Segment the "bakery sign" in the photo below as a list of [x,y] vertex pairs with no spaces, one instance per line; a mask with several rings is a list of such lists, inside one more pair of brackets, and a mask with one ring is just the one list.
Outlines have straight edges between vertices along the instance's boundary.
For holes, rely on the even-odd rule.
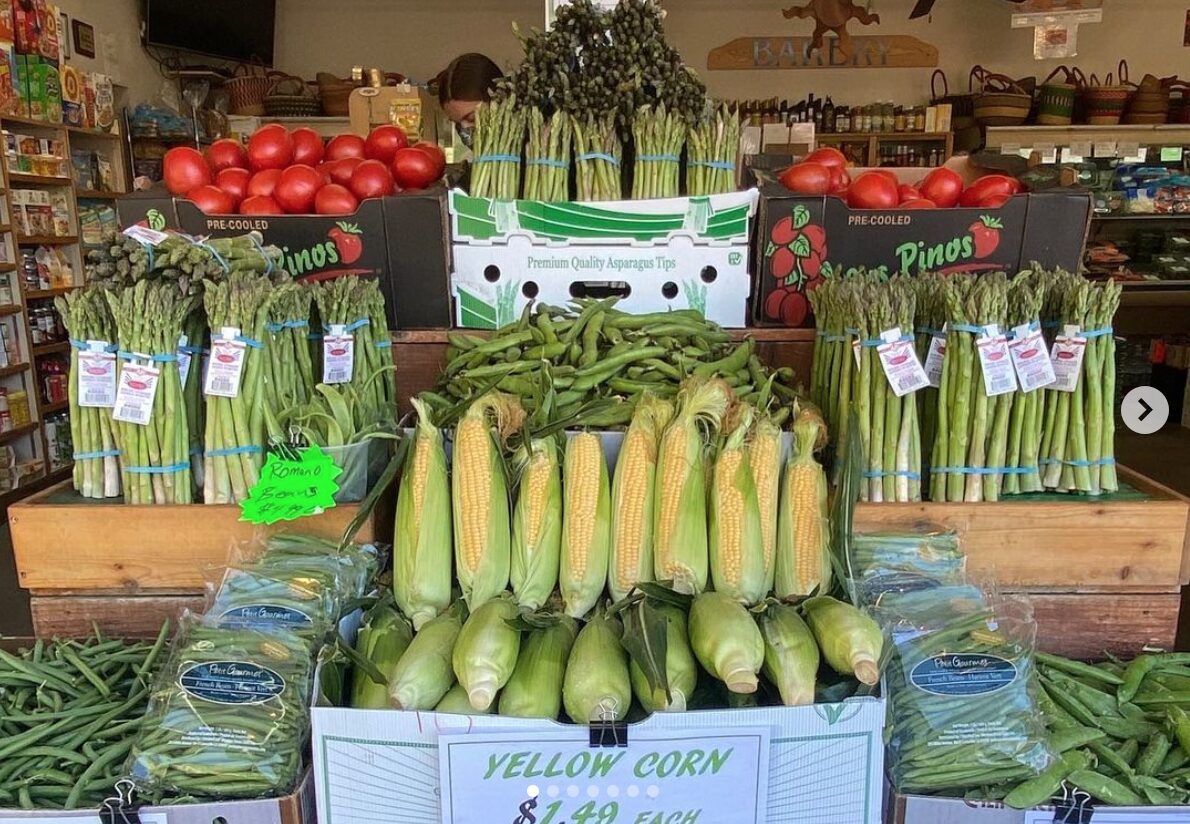
[[886,68],[937,67],[939,57],[937,48],[915,37],[905,35],[851,36],[845,47],[839,37],[824,37],[821,48],[816,48],[813,36],[773,36],[739,37],[713,50],[708,54],[707,69],[714,70]]

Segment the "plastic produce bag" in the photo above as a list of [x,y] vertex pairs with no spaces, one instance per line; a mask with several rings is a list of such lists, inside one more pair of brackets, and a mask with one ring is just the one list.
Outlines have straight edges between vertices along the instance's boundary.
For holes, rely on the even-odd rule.
[[267,538],[264,551],[254,562],[257,568],[290,573],[315,572],[319,570],[338,572],[340,601],[364,596],[371,589],[373,579],[381,568],[384,554],[377,545],[368,543],[350,543],[342,547],[335,541],[320,537],[295,533],[279,533]]
[[1031,607],[1027,599],[987,596],[974,587],[946,587],[885,597],[876,616],[891,632],[894,659],[887,668],[885,683],[889,700],[888,739],[891,777],[900,792],[961,794],[970,788],[1009,784],[1029,778],[1044,769],[1052,759],[1045,727],[1037,706],[1034,655],[1035,629]]
[[309,725],[308,709],[314,662],[305,639],[291,633],[209,627],[187,614],[173,650],[153,689],[143,728],[130,753],[127,770],[141,794],[151,801],[167,796],[190,796],[198,798],[246,798],[286,794],[296,786]]
[[321,570],[285,570],[256,567],[252,568],[228,568],[212,599],[203,621],[213,626],[270,631],[278,628],[299,635],[312,645],[323,641],[339,617],[340,599],[339,571],[333,570],[320,575]]
[[966,579],[966,559],[960,547],[958,534],[949,532],[908,533],[890,532],[853,535],[850,548],[850,586],[853,601],[862,606],[874,605],[886,593],[905,592],[963,584]]

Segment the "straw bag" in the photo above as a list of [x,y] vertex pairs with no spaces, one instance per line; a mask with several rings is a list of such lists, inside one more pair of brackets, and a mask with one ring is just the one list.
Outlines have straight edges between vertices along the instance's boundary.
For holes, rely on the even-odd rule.
[[988,74],[983,79],[984,91],[975,97],[974,108],[975,119],[983,126],[1015,126],[1025,123],[1029,115],[1033,103],[1032,94],[1026,91],[1018,82],[1004,75]]
[[326,72],[320,72],[316,74],[323,115],[330,117],[344,117],[349,115],[349,100],[351,93],[360,86],[349,79],[342,79],[333,74]]
[[[1041,84],[1038,95],[1036,122],[1041,125],[1068,125],[1072,123],[1075,103],[1079,90],[1078,86],[1070,69],[1065,66],[1058,66]],[[1063,73],[1063,81],[1059,82],[1053,80],[1059,73]]]
[[1133,93],[1133,87],[1127,84],[1127,63],[1122,60],[1119,65],[1120,84],[1113,84],[1113,75],[1109,72],[1101,84],[1096,74],[1092,74],[1083,94],[1086,111],[1086,122],[1091,125],[1118,125]]
[[1169,124],[1190,124],[1190,82],[1184,81],[1175,81],[1170,84],[1171,98],[1171,106],[1169,118]]
[[275,80],[262,64],[241,64],[236,67],[233,77],[224,84],[229,95],[230,101],[229,113],[233,115],[246,116],[262,116],[264,112],[263,100]]
[[1177,81],[1176,77],[1161,79],[1151,74],[1146,74],[1129,100],[1123,120],[1125,124],[1163,124],[1168,121],[1171,107],[1171,89]]
[[265,115],[272,117],[311,117],[320,115],[321,107],[317,98],[312,91],[301,78],[294,76],[283,76],[274,82],[264,100]]
[[[947,104],[951,106],[952,117],[951,121],[953,130],[957,132],[975,126],[974,113],[974,81],[979,78],[981,84],[984,71],[981,66],[975,66],[972,70],[969,80],[969,94],[950,94],[948,83],[945,73],[941,69],[936,69],[931,76],[931,90],[932,94],[931,105],[938,105]],[[938,93],[937,82],[940,78],[942,82],[941,94]]]

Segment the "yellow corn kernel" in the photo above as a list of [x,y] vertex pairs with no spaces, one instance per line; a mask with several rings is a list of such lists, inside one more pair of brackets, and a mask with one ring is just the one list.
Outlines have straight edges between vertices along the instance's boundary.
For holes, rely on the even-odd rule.
[[815,459],[813,451],[820,446],[823,435],[823,424],[820,414],[812,407],[804,406],[794,422],[794,453],[785,470],[780,505],[774,591],[778,598],[801,597],[829,589],[831,570],[829,551],[829,523],[827,509],[827,484],[824,471]]
[[533,440],[517,454],[522,466],[518,496],[513,518],[510,579],[518,605],[533,610],[540,608],[552,594],[558,581],[559,559],[562,525],[562,504],[560,471],[556,441],[551,438]]
[[638,403],[618,456],[612,490],[612,537],[608,581],[608,587],[614,602],[624,598],[635,584],[654,579],[653,540],[656,471],[660,435],[673,416],[673,405],[669,402],[646,394]]
[[782,435],[779,427],[773,423],[771,417],[761,414],[754,427],[748,453],[749,464],[756,489],[760,517],[764,560],[766,593],[772,589],[774,578],[777,528],[782,462]]
[[609,561],[610,527],[610,494],[606,461],[600,436],[580,431],[567,440],[564,462],[564,499],[561,556],[560,587],[566,614],[576,618],[584,617],[596,604],[604,589]]
[[657,580],[672,582],[673,589],[686,594],[696,594],[706,588],[708,568],[705,453],[709,437],[718,429],[732,395],[731,389],[721,380],[693,378],[686,381],[679,392],[677,413],[661,437],[655,488],[654,569]]
[[711,574],[715,589],[749,606],[759,602],[767,595],[759,506],[748,458],[747,436],[756,410],[746,404],[737,404],[728,415],[727,427],[730,431],[715,460],[712,472],[709,514],[709,554]]

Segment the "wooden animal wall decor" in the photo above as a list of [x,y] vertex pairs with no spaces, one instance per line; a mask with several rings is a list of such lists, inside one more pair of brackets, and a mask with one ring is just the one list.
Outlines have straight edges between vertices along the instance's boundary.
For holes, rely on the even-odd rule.
[[811,41],[811,52],[823,48],[826,32],[833,32],[839,39],[839,52],[845,56],[851,54],[851,36],[846,27],[850,20],[854,18],[864,25],[880,24],[880,16],[858,6],[851,0],[810,0],[806,6],[795,6],[785,9],[783,13],[786,19],[801,19],[812,18],[817,22]]

